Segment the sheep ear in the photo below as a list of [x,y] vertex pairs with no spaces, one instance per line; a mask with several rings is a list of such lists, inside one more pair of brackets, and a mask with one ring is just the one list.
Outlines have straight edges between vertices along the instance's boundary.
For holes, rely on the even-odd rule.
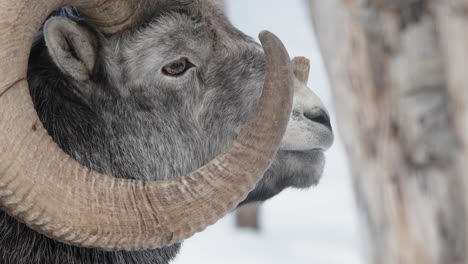
[[50,55],[55,63],[62,72],[78,81],[84,81],[89,80],[94,68],[96,60],[96,43],[93,32],[79,25],[75,22],[69,19],[61,17],[54,17],[47,21],[44,27],[44,34],[47,47]]

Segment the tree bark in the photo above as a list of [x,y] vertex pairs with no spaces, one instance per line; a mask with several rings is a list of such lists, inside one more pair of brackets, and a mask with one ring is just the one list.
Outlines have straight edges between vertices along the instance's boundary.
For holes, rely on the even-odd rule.
[[260,224],[259,220],[260,206],[259,204],[249,204],[237,209],[236,216],[236,227],[242,229],[250,229],[256,231],[260,231]]
[[359,207],[366,224],[370,263],[445,264],[468,263],[467,231],[468,187],[465,172],[468,168],[468,0],[309,0],[316,31],[332,85],[339,127],[349,158]]

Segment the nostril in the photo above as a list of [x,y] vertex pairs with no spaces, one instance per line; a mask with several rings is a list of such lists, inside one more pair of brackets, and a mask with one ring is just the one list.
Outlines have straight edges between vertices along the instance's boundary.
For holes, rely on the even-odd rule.
[[319,110],[317,111],[306,111],[304,112],[304,116],[308,119],[312,121],[323,125],[332,130],[330,119],[329,115],[323,110]]

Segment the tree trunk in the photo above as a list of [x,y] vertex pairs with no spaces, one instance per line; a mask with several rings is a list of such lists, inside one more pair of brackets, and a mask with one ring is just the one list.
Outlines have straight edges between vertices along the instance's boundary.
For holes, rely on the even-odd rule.
[[468,263],[467,238],[468,181],[464,173],[468,168],[468,0],[309,0],[316,31],[332,85],[340,130],[349,156],[358,203],[367,229],[369,260],[373,263],[436,264]]
[[242,229],[250,229],[255,231],[259,231],[260,229],[259,219],[260,205],[258,204],[249,204],[237,209],[236,216],[236,227]]

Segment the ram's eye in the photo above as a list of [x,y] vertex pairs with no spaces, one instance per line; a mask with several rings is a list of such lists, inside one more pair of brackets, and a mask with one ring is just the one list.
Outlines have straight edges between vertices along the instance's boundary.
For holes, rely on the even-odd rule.
[[169,64],[165,66],[164,65],[163,71],[165,74],[173,76],[177,76],[181,75],[191,67],[192,65],[187,58],[182,58],[178,60],[173,62],[172,62]]

